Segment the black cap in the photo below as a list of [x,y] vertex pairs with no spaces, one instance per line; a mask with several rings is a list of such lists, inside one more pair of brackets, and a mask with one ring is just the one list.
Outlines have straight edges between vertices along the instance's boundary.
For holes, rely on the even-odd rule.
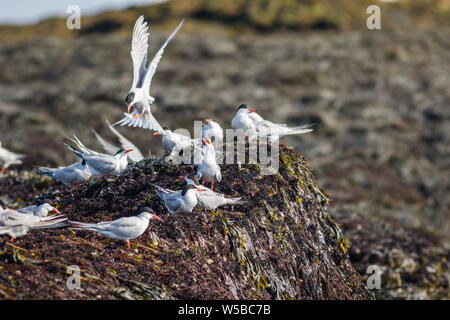
[[245,104],[241,104],[238,108],[237,110],[239,110],[243,108],[247,109],[248,107],[249,106]]
[[185,185],[182,190],[182,193],[180,193],[184,196],[188,190],[192,189],[196,189],[197,188],[193,185]]
[[143,207],[139,209],[138,214],[140,214],[144,212],[148,212],[149,213],[154,214],[153,208],[152,210],[150,207]]
[[125,150],[121,148],[121,149],[118,150],[114,155],[114,156],[125,151]]

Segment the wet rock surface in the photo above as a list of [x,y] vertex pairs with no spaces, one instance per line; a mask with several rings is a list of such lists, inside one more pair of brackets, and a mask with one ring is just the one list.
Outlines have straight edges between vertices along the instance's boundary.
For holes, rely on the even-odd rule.
[[[41,198],[51,199],[70,220],[94,222],[132,215],[142,206],[150,206],[163,218],[163,224],[152,221],[147,233],[132,241],[132,249],[127,249],[124,242],[110,241],[95,233],[66,229],[35,231],[11,243],[4,236],[0,243],[0,294],[7,299],[52,298],[61,299],[66,298],[183,299],[371,299],[372,295],[361,281],[349,260],[347,242],[340,228],[327,213],[327,196],[318,186],[306,161],[294,151],[284,147],[280,157],[281,165],[278,175],[261,176],[259,167],[254,165],[222,165],[223,182],[215,186],[217,190],[231,196],[241,195],[248,203],[205,212],[197,208],[194,212],[169,215],[151,183],[173,188],[182,186],[183,182],[177,180],[178,175],[192,172],[191,165],[167,166],[161,159],[141,161],[121,176],[87,183],[70,192],[55,185],[49,189],[43,188]],[[75,265],[81,269],[81,290],[68,290],[66,283],[68,276],[67,267]],[[0,185],[0,192],[13,197],[18,194],[4,182],[12,178],[3,179]],[[32,176],[21,178],[28,182],[41,179]]]

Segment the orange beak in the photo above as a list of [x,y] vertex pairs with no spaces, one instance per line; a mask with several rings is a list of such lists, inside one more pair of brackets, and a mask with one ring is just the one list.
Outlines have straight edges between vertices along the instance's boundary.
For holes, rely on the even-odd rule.
[[179,176],[179,179],[183,179],[184,181],[185,177],[183,176]]
[[250,108],[249,111],[252,112],[256,112],[256,109],[254,108]]
[[207,191],[204,189],[194,189],[197,191]]
[[161,221],[161,218],[155,215],[153,215],[152,218],[157,219],[155,220]]
[[154,136],[160,135],[161,133],[157,131],[158,132],[153,133]]
[[209,119],[204,120],[207,122],[205,123],[209,123],[208,124],[213,120]]
[[129,113],[132,106],[132,104],[128,104],[130,105],[127,105],[127,109],[128,113]]
[[57,214],[61,214],[61,213],[58,209],[54,208],[53,207],[53,211],[57,213]]
[[125,153],[129,153],[129,152],[133,151],[133,149],[129,149],[125,151]]

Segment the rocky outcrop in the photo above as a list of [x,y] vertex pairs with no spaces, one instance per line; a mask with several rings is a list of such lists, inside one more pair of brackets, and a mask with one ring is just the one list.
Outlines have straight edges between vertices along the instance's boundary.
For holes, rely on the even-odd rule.
[[[66,229],[35,231],[11,244],[5,236],[0,243],[0,294],[6,298],[85,298],[210,299],[371,299],[371,295],[351,265],[348,254],[348,244],[343,233],[327,212],[328,196],[317,184],[306,160],[291,149],[282,146],[279,173],[272,175],[261,175],[257,165],[222,165],[224,181],[216,186],[217,190],[231,196],[242,195],[248,203],[204,212],[198,208],[193,212],[169,215],[151,184],[174,188],[184,184],[176,178],[193,170],[189,165],[168,165],[161,159],[147,159],[138,163],[121,176],[84,184],[70,193],[57,183],[39,197],[50,199],[72,220],[91,222],[113,219],[135,213],[140,206],[150,206],[164,219],[163,223],[152,223],[147,233],[132,242],[132,249],[127,249],[123,242],[107,241],[103,236],[87,232]],[[67,266],[77,265],[81,270],[81,290],[68,290],[67,285]],[[0,190],[2,195],[8,194],[8,188],[3,188],[5,179]],[[6,199],[12,206],[13,195]],[[35,176],[26,179],[33,181]]]

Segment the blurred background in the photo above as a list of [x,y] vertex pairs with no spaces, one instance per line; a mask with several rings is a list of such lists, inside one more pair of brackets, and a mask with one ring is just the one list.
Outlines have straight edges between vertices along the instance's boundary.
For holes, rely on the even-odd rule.
[[[5,147],[28,155],[22,168],[32,165],[67,165],[76,159],[62,144],[63,136],[75,134],[90,147],[101,150],[90,129],[113,141],[113,136],[106,126],[105,119],[116,123],[126,109],[124,100],[132,81],[130,46],[132,28],[137,17],[143,14],[150,23],[150,58],[184,16],[186,22],[167,48],[152,83],[152,94],[156,99],[153,109],[160,125],[193,130],[193,121],[212,117],[227,129],[239,103],[246,103],[256,108],[261,115],[271,121],[297,125],[316,122],[315,133],[281,139],[281,143],[293,146],[310,161],[319,183],[331,196],[330,213],[343,223],[352,213],[423,231],[448,253],[450,222],[450,0],[400,0],[396,1],[360,0],[255,0],[125,1],[30,1],[0,4],[0,139]],[[162,154],[160,139],[143,129],[118,127],[119,131],[145,151],[158,155]],[[82,14],[80,30],[69,30],[66,26],[68,4],[79,4]],[[373,3],[381,7],[381,30],[370,30],[366,27],[367,7]]]

